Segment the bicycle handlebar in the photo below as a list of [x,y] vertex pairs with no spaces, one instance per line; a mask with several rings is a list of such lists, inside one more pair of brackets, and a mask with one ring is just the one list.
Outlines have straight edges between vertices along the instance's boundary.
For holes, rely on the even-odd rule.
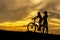
[[32,20],[35,20],[37,18],[32,18]]

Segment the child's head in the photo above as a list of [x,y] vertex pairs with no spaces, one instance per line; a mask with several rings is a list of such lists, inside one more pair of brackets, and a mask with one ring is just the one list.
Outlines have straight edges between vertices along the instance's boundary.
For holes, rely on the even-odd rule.
[[38,12],[38,15],[40,15],[40,12]]

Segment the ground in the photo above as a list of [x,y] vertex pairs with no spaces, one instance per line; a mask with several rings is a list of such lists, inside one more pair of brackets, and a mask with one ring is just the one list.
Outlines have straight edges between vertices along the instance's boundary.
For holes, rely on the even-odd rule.
[[[11,38],[11,37],[18,37],[23,40],[25,38],[25,39],[28,39],[28,40],[31,39],[31,40],[37,40],[38,39],[40,40],[41,39],[41,40],[45,40],[46,39],[46,40],[52,40],[52,39],[55,40],[55,39],[58,40],[58,38],[60,38],[60,37],[59,37],[60,35],[55,35],[55,34],[43,34],[43,33],[36,33],[36,32],[26,31],[26,32],[3,31],[3,30],[0,30],[0,35],[3,35],[3,37],[6,37],[6,36]],[[11,36],[11,37],[10,36]],[[14,38],[15,39],[15,38]],[[23,38],[23,39],[22,38]]]

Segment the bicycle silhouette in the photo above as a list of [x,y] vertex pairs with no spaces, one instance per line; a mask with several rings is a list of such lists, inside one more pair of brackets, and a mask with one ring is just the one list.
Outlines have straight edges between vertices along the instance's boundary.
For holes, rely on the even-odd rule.
[[[33,31],[34,32],[38,31],[39,25],[38,21],[37,23],[35,19],[34,18],[32,23],[31,21],[27,26],[27,30],[29,31]],[[43,31],[43,28],[38,32],[43,33],[45,32],[46,34],[46,30]],[[42,24],[42,26],[43,26],[43,25]]]
[[39,23],[38,25],[38,21],[37,23],[34,18],[33,20],[32,18],[33,22],[30,22],[27,26],[27,30],[29,31],[33,30],[35,32],[37,28],[35,27],[38,27]]

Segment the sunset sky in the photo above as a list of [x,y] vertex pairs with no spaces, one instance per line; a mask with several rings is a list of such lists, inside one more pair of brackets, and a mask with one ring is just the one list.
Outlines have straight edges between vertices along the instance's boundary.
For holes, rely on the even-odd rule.
[[[22,31],[21,27],[26,26],[29,22],[33,21],[31,19],[36,16],[38,11],[42,12],[41,13],[41,15],[43,15],[43,11],[46,10],[47,10],[48,14],[48,20],[49,32],[55,34],[60,34],[60,0],[0,0],[0,29],[3,30],[8,30],[6,31],[11,30],[13,30],[11,31],[16,30],[13,28],[17,28],[18,31],[19,27]],[[26,29],[25,27],[23,30]]]

